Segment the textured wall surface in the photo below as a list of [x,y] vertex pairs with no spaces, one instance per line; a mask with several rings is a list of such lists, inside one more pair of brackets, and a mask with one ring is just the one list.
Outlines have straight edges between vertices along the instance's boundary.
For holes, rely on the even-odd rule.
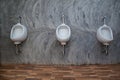
[[[1,35],[0,35],[1,61],[3,63],[18,63],[49,64],[77,64],[75,65],[84,64],[102,64],[119,63],[120,61],[120,0],[0,0],[0,27]],[[22,53],[21,53],[17,55],[15,53],[15,47],[9,36],[12,26],[18,22],[18,15],[22,16],[22,24],[26,26],[28,30],[28,37],[27,39],[21,46]],[[101,52],[102,48],[101,44],[97,41],[96,36],[96,32],[99,27],[103,24],[102,17],[106,15],[106,23],[112,28],[114,35],[114,40],[111,44],[109,50],[109,54],[107,55]],[[56,27],[62,23],[61,17],[63,13],[65,16],[65,23],[71,27],[72,31],[72,35],[70,40],[66,46],[65,49],[65,53],[64,55],[62,54],[63,48],[60,44],[56,39],[55,32]]]

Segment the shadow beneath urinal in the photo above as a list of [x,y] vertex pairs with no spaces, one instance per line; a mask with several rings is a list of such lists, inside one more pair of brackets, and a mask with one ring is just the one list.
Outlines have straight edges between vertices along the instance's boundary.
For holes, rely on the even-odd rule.
[[[55,40],[52,46],[54,49],[55,50],[57,51],[57,55],[58,54],[63,58],[67,57],[69,52],[70,46],[70,42],[69,40],[65,46],[62,46],[60,42],[56,40]],[[64,51],[64,52],[63,53],[63,51]]]
[[109,54],[109,50],[110,44],[109,46],[107,45],[103,45],[102,43],[98,43],[100,44],[100,48],[102,49],[100,49],[102,54],[108,55]]

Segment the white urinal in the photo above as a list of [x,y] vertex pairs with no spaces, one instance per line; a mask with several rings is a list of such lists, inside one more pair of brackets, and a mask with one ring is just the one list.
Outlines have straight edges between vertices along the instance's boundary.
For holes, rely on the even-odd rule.
[[113,39],[113,33],[111,28],[105,24],[104,25],[100,27],[97,31],[97,39],[102,43],[105,45],[109,45],[109,44]]
[[61,42],[61,45],[66,45],[66,42],[69,41],[71,34],[71,30],[69,26],[63,23],[64,24],[59,25],[56,30],[56,34],[57,40]]
[[23,25],[19,23],[18,23],[12,27],[10,35],[10,39],[15,43],[13,44],[19,44],[24,41],[27,37],[27,28]]

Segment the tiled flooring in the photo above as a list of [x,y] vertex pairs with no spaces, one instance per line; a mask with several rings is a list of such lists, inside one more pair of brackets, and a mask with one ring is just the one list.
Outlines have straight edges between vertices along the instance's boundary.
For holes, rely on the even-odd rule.
[[120,64],[108,65],[88,65],[74,66],[70,66],[54,65],[50,66],[44,65],[27,65],[20,64],[16,65],[1,65],[0,68],[0,80],[120,80]]

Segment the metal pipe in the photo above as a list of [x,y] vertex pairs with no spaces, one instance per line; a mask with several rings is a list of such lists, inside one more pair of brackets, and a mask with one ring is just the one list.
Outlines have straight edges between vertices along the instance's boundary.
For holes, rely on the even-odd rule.
[[16,43],[15,47],[16,45],[16,54],[18,54],[18,45]]
[[21,21],[22,17],[20,15],[19,17],[19,23],[21,23]]
[[14,45],[16,46],[16,54],[19,54],[21,52],[18,44]]
[[62,20],[64,24],[64,15],[62,15]]
[[65,45],[63,45],[63,55],[65,55]]
[[104,24],[106,24],[106,16],[103,17]]
[[109,46],[107,45],[105,45],[105,52],[107,56],[108,54],[108,50]]

